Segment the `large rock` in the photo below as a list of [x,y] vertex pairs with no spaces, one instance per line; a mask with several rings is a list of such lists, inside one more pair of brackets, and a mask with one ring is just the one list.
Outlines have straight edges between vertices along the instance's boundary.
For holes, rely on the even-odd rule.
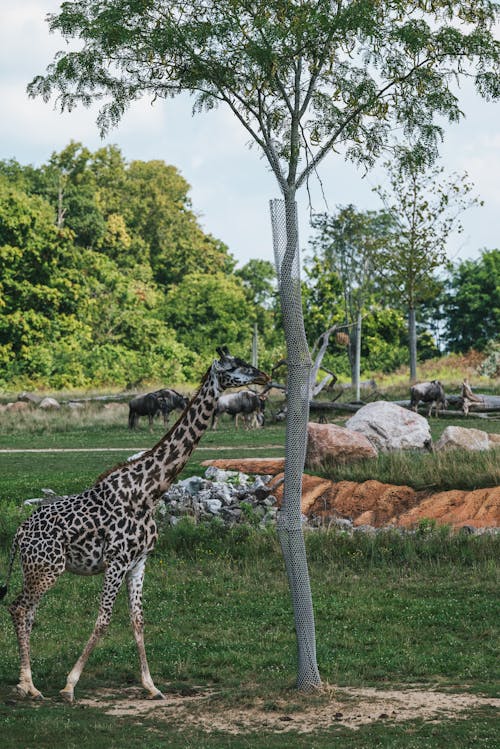
[[489,438],[490,448],[500,448],[500,434],[490,433],[488,434]]
[[308,426],[308,439],[305,466],[310,469],[316,469],[327,462],[342,463],[347,463],[366,458],[375,458],[378,454],[377,450],[364,435],[333,424],[320,424],[310,422]]
[[61,407],[59,403],[56,399],[49,397],[45,397],[39,404],[39,408],[45,410],[57,410]]
[[414,412],[394,404],[383,401],[377,401],[364,406],[355,413],[345,424],[348,429],[363,434],[377,450],[386,452],[394,450],[417,449],[430,449],[432,445],[432,437],[427,419]]
[[23,402],[30,403],[34,405],[38,405],[42,399],[41,397],[31,392],[24,391],[19,393],[17,397],[17,401]]
[[487,432],[472,428],[466,428],[458,426],[447,426],[438,441],[435,444],[435,449],[441,451],[446,451],[452,449],[461,449],[471,451],[489,450],[494,441],[490,442],[490,437]]

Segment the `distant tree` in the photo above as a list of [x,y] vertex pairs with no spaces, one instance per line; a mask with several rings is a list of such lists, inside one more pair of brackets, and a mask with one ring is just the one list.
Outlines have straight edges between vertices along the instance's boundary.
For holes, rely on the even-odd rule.
[[486,350],[491,340],[500,339],[500,249],[483,250],[478,259],[469,259],[461,261],[452,267],[444,298],[444,314],[447,346],[452,352],[465,352],[472,348],[480,350]]
[[242,267],[235,270],[235,274],[242,282],[248,297],[253,305],[263,307],[267,309],[275,305],[277,293],[276,273],[275,266],[269,261],[255,258],[250,260]]
[[98,203],[95,179],[90,167],[92,153],[80,143],[72,142],[59,153],[52,153],[48,163],[40,168],[35,188],[37,193],[49,200],[53,207],[57,226],[69,228],[74,232],[75,242],[78,246],[95,248],[105,234],[105,219]]
[[313,225],[317,233],[312,243],[317,259],[317,267],[321,267],[322,271],[328,270],[336,273],[341,284],[345,327],[349,334],[349,353],[352,383],[356,393],[356,400],[360,399],[360,379],[362,340],[362,320],[367,303],[376,287],[377,277],[377,266],[376,259],[382,248],[388,244],[391,219],[387,213],[374,211],[358,211],[352,204],[344,207],[339,207],[334,215],[318,214],[313,219]]
[[242,267],[235,270],[234,275],[241,281],[249,303],[250,321],[257,326],[258,338],[258,360],[261,367],[270,369],[284,354],[284,342],[283,327],[277,287],[276,270],[274,265],[268,261],[254,258],[250,260]]
[[53,211],[49,203],[38,196],[27,194],[2,177],[0,183],[0,357],[3,366],[3,379],[8,381],[10,377],[37,376],[42,381],[50,370],[50,347],[58,337],[81,327],[77,317],[78,302],[72,282],[71,265],[73,253],[72,233],[55,225]]
[[324,262],[323,258],[314,253],[311,257],[306,258],[304,265],[305,277],[302,290],[305,327],[308,340],[311,345],[328,329],[335,324],[340,327],[345,320],[345,315],[342,302],[342,283],[336,270]]
[[410,381],[415,381],[417,376],[417,310],[420,304],[438,294],[441,285],[435,272],[444,269],[447,263],[446,245],[448,237],[452,230],[461,232],[460,214],[467,208],[479,203],[478,199],[470,195],[474,185],[467,180],[467,175],[459,176],[455,174],[445,176],[443,167],[437,166],[423,168],[421,159],[415,156],[416,147],[401,150],[396,160],[386,164],[389,181],[389,188],[376,187],[376,191],[381,198],[395,226],[392,241],[381,246],[377,256],[377,268],[408,313],[408,338],[410,369]]
[[14,186],[4,177],[0,177],[0,359],[3,383],[34,383],[41,386],[62,387],[128,383],[145,379],[181,381],[194,373],[195,358],[177,339],[174,331],[166,326],[163,317],[163,294],[154,283],[150,266],[142,265],[125,268],[99,251],[76,246],[72,229],[57,226],[52,205],[38,195],[28,194]]

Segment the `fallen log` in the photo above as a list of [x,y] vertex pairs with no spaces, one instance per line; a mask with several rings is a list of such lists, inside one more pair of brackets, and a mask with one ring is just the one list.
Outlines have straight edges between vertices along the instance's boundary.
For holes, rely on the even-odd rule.
[[[483,413],[489,412],[500,411],[500,396],[477,393],[474,395],[481,400],[479,401],[469,401],[469,410],[471,411]],[[461,407],[463,400],[461,395],[451,395],[447,397],[448,403],[453,406]]]
[[310,411],[313,413],[317,413],[324,414],[333,411],[342,411],[355,412],[366,404],[362,402],[356,402],[344,403],[336,401],[310,401]]
[[[310,401],[310,412],[325,415],[330,412],[355,412],[367,404],[363,402]],[[485,417],[489,414],[500,412],[500,396],[484,396],[484,402],[470,404],[469,411],[479,418]],[[463,411],[456,409],[443,409],[438,412],[443,415],[457,417],[464,416]],[[449,405],[461,407],[461,396],[449,396],[447,398]],[[399,400],[397,401],[386,401],[408,409],[410,408],[410,400]],[[419,404],[418,411],[426,414],[428,406],[427,404]]]

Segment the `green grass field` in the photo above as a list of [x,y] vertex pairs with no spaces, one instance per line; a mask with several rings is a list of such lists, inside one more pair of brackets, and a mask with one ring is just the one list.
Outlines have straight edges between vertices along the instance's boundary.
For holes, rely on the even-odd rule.
[[[102,579],[64,575],[42,601],[32,637],[34,680],[48,699],[40,703],[17,701],[11,694],[17,680],[18,658],[14,634],[5,605],[0,605],[0,744],[7,749],[22,747],[161,747],[221,749],[334,748],[455,749],[496,746],[498,723],[491,697],[498,693],[498,568],[500,537],[449,535],[448,530],[423,528],[412,537],[386,533],[375,536],[312,531],[306,535],[317,630],[318,664],[326,689],[309,697],[295,691],[296,642],[288,587],[276,533],[243,526],[228,530],[216,524],[198,527],[187,521],[174,528],[162,528],[160,540],[148,566],[145,585],[146,645],[153,676],[167,698],[163,703],[144,702],[138,683],[138,664],[123,591],[119,594],[110,630],[89,661],[78,686],[75,706],[60,703],[57,695],[95,622]],[[21,500],[38,495],[46,485],[61,493],[76,492],[91,484],[103,469],[123,460],[133,449],[149,447],[162,433],[158,424],[152,437],[146,427],[131,435],[121,420],[105,416],[74,423],[48,419],[3,431],[2,448],[79,448],[82,452],[0,453],[0,571],[5,570],[11,537],[27,509],[20,509]],[[236,434],[227,423],[218,433],[208,432],[186,469],[186,473],[201,473],[200,461],[210,457],[283,455],[284,427],[278,426]],[[21,586],[20,570],[17,562],[6,603]],[[416,704],[422,692],[428,702],[437,701],[434,712]],[[457,700],[457,707],[446,709],[446,700]],[[116,447],[118,452],[86,449]],[[482,466],[483,478],[492,469]],[[438,419],[432,431],[443,426]]]

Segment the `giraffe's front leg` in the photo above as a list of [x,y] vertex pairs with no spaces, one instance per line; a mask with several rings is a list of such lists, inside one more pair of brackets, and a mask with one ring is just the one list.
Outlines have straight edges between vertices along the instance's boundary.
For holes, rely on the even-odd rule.
[[98,616],[94,629],[82,653],[68,675],[66,685],[60,692],[61,696],[68,702],[74,702],[74,689],[79,680],[84,667],[92,651],[99,640],[105,632],[109,624],[115,600],[120,587],[123,581],[126,571],[126,565],[118,560],[113,560],[108,566],[105,573],[104,584],[100,604]]
[[144,622],[142,604],[142,592],[146,559],[145,556],[127,574],[127,582],[131,623],[138,651],[141,671],[141,681],[143,686],[149,693],[149,699],[164,699],[164,695],[156,687],[153,682],[150,672],[144,645]]

